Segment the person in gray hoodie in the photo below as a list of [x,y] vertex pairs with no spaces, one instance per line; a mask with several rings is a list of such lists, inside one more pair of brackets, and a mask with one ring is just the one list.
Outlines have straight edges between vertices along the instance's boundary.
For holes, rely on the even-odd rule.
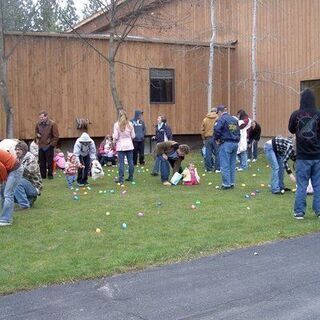
[[138,159],[138,154],[139,156],[139,161],[140,165],[144,165],[145,164],[144,155],[144,140],[146,131],[146,127],[144,122],[143,119],[143,111],[139,110],[135,110],[135,115],[133,119],[131,121],[133,125],[135,133],[135,137],[133,140],[134,147],[133,154],[133,159],[134,165],[137,165]]

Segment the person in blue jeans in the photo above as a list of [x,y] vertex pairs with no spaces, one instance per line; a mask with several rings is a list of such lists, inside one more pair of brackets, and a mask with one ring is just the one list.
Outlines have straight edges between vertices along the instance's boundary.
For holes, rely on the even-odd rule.
[[251,128],[248,131],[248,161],[256,162],[258,157],[258,143],[260,139],[261,135],[261,127],[254,119],[251,124]]
[[292,182],[295,182],[295,178],[288,164],[289,159],[295,161],[296,159],[294,148],[294,145],[292,139],[281,137],[283,136],[277,136],[271,140],[267,141],[264,146],[264,150],[267,159],[271,168],[271,192],[277,195],[282,194],[286,191],[291,191],[291,189],[285,187],[284,182],[284,168],[289,175]]
[[169,186],[172,184],[169,182],[170,168],[170,164],[173,169],[173,173],[178,172],[182,172],[181,163],[184,159],[185,155],[189,153],[190,149],[188,145],[183,144],[179,145],[176,141],[168,141],[162,142],[157,144],[155,151],[156,156],[160,164],[160,168],[161,180],[164,186]]
[[13,220],[14,200],[14,193],[21,180],[23,172],[23,168],[18,158],[8,152],[4,150],[0,150],[0,198],[1,210],[0,225],[1,227],[10,226]]
[[294,217],[297,219],[303,219],[306,212],[306,199],[308,182],[310,178],[314,191],[312,208],[316,216],[320,218],[320,112],[316,107],[314,94],[311,89],[306,89],[301,93],[300,102],[300,108],[292,113],[289,120],[288,128],[291,133],[296,135],[296,155],[297,159],[296,164],[296,172],[297,188],[294,206]]
[[237,118],[231,116],[227,111],[226,107],[222,105],[217,107],[217,111],[219,118],[215,124],[214,131],[215,140],[220,147],[219,153],[220,161],[220,166],[222,178],[222,189],[224,190],[233,188],[235,184],[236,159],[237,155],[238,144],[240,140],[240,130]]

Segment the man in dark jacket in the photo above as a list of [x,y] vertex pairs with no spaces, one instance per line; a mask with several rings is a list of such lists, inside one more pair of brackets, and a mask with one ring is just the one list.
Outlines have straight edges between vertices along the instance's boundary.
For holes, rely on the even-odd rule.
[[59,139],[59,133],[57,125],[54,121],[50,120],[46,111],[39,112],[39,120],[36,125],[35,130],[36,137],[39,138],[39,159],[40,171],[42,179],[46,178],[48,173],[48,179],[53,179],[53,165],[54,149]]
[[291,133],[296,134],[296,172],[297,188],[294,207],[294,217],[298,219],[303,219],[305,214],[307,189],[309,178],[311,180],[314,191],[313,205],[313,209],[317,217],[320,217],[320,112],[316,109],[315,102],[315,98],[313,92],[309,89],[307,89],[302,92],[300,100],[300,109],[293,112],[291,115],[288,128]]
[[219,117],[215,124],[214,131],[215,140],[220,146],[219,157],[220,155],[220,166],[222,178],[222,189],[229,189],[234,187],[235,183],[236,160],[238,145],[240,138],[240,130],[237,119],[228,114],[226,106],[220,105],[217,110]]
[[144,121],[142,120],[143,112],[139,110],[137,110],[136,109],[134,118],[131,121],[133,125],[135,132],[135,137],[133,140],[134,147],[133,154],[133,159],[134,165],[137,165],[138,157],[139,154],[139,161],[140,165],[144,165],[145,164],[144,155],[144,139],[146,131],[146,129]]

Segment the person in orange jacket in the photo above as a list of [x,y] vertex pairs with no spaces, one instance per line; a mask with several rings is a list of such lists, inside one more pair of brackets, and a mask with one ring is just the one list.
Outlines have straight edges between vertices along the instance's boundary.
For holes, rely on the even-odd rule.
[[20,182],[22,178],[23,172],[23,168],[20,163],[19,158],[24,156],[26,150],[19,150],[19,142],[16,147],[17,157],[4,150],[0,150],[0,197],[1,209],[0,226],[8,226],[12,224],[13,216],[12,218],[14,207],[14,194],[15,190]]

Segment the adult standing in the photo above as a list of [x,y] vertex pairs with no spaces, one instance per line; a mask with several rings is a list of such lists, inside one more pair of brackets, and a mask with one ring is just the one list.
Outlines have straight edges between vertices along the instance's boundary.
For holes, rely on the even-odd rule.
[[140,165],[144,165],[145,164],[144,155],[144,142],[146,130],[145,124],[143,120],[143,111],[139,110],[137,110],[136,109],[134,118],[131,121],[133,125],[135,133],[135,136],[133,140],[134,149],[133,152],[133,159],[134,165],[137,165],[138,161],[138,155],[139,157],[139,161]]
[[294,217],[298,219],[303,219],[306,212],[306,199],[308,182],[310,178],[314,190],[312,207],[317,217],[320,217],[320,112],[316,109],[315,102],[315,98],[313,92],[309,89],[307,89],[302,92],[300,100],[300,109],[293,112],[290,118],[288,128],[291,133],[296,134],[296,171],[297,189],[295,197],[294,210]]
[[229,189],[234,187],[235,183],[236,160],[237,154],[238,145],[240,138],[240,131],[237,118],[231,116],[227,111],[227,107],[221,105],[217,107],[217,111],[219,118],[215,124],[214,131],[214,135],[217,142],[220,146],[219,157],[220,155],[220,164],[222,179],[222,189]]
[[[171,127],[167,124],[167,119],[164,115],[160,115],[157,119],[157,123],[155,126],[155,134],[156,135],[151,138],[157,143],[165,142],[173,139]],[[159,157],[155,157],[155,160],[152,173],[150,174],[153,176],[158,176],[159,174],[160,166],[160,162],[158,158]]]
[[[217,122],[218,117],[217,112],[217,108],[211,108],[211,112],[208,113],[205,117],[202,122],[201,129],[201,134],[204,146],[205,146],[205,157],[204,155],[205,168],[207,172],[211,172],[215,169],[216,170],[220,170],[220,167],[218,158],[216,155],[216,142],[214,139],[213,134],[213,130],[216,120]],[[215,158],[213,158],[213,153],[215,156]]]
[[46,111],[41,111],[39,114],[39,120],[36,125],[35,130],[36,137],[40,139],[38,143],[39,147],[39,159],[40,171],[42,179],[45,179],[48,175],[48,179],[53,179],[53,165],[54,149],[56,146],[59,139],[59,133],[57,124],[53,120],[49,119],[48,112]]
[[0,226],[8,226],[12,224],[13,217],[14,203],[14,193],[17,187],[21,180],[23,172],[23,168],[20,162],[17,157],[11,154],[7,151],[0,149],[0,187],[1,209]]
[[248,132],[248,161],[256,162],[258,157],[258,143],[260,139],[261,135],[261,126],[254,120],[252,120],[251,126]]
[[91,139],[88,133],[82,133],[80,137],[76,140],[73,150],[73,152],[75,155],[78,163],[80,163],[84,166],[78,169],[77,179],[77,182],[78,186],[83,186],[88,185],[88,175],[90,170],[91,162],[96,159],[96,149],[94,141]]
[[23,209],[27,209],[32,207],[37,198],[40,194],[42,187],[42,180],[39,165],[36,157],[30,152],[28,150],[27,144],[21,140],[16,146],[16,153],[18,157],[22,157],[22,154],[26,153],[21,162],[23,169],[23,176],[21,180],[14,193],[15,202]]
[[245,110],[241,109],[237,112],[237,114],[238,122],[240,130],[240,141],[239,141],[237,153],[240,160],[240,165],[238,169],[238,171],[242,171],[246,169],[247,169],[248,165],[247,160],[248,160],[247,151],[247,143],[248,131],[251,126],[251,120]]
[[133,181],[134,167],[133,156],[133,152],[134,146],[132,141],[135,137],[135,131],[132,123],[128,120],[126,112],[122,109],[119,113],[118,121],[114,125],[113,135],[113,139],[116,145],[116,150],[118,153],[119,171],[118,182],[122,184],[124,183],[124,160],[126,156],[129,168],[129,175],[126,181]]
[[281,194],[285,191],[291,191],[284,186],[284,168],[292,181],[295,182],[295,178],[288,164],[289,159],[295,161],[296,157],[294,149],[294,145],[292,139],[279,136],[277,136],[272,139],[266,142],[264,146],[264,150],[267,159],[270,165],[272,171],[271,178],[271,192],[274,194]]

